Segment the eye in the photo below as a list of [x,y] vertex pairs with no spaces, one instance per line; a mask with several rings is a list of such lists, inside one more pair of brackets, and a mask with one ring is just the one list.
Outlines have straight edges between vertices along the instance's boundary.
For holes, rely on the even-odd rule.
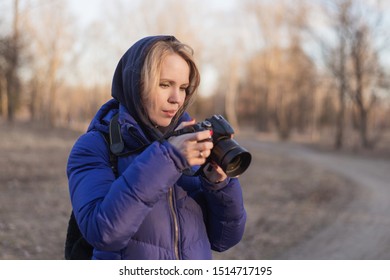
[[186,85],[185,87],[181,87],[180,90],[182,91],[186,91],[188,88]]
[[169,83],[165,82],[160,82],[159,86],[162,88],[168,88],[169,87]]

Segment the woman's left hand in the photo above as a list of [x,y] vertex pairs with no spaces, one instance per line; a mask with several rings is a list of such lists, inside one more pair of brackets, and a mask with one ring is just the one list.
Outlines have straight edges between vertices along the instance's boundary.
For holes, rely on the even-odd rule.
[[219,166],[214,162],[210,162],[206,164],[203,170],[204,173],[207,179],[212,183],[218,183],[224,181],[227,177],[227,176],[220,166]]

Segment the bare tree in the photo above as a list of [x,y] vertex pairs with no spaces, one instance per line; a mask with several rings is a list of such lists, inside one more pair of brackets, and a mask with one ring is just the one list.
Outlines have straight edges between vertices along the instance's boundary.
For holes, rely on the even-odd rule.
[[349,87],[349,76],[347,67],[348,61],[348,28],[351,24],[351,20],[348,13],[352,2],[348,0],[346,1],[337,1],[326,9],[328,16],[333,19],[332,27],[336,36],[336,45],[334,46],[320,38],[325,58],[325,63],[336,81],[338,96],[338,110],[336,120],[336,131],[334,143],[334,147],[339,150],[343,146],[345,122],[346,100]]
[[336,36],[336,46],[329,42],[322,41],[322,45],[324,50],[326,64],[338,85],[339,110],[337,116],[335,142],[335,148],[341,148],[343,144],[345,125],[347,97],[350,97],[356,106],[359,115],[357,125],[360,135],[362,147],[368,148],[373,144],[368,138],[368,123],[370,113],[375,105],[376,96],[376,92],[379,86],[379,77],[383,76],[383,71],[379,63],[379,49],[374,46],[378,39],[375,35],[381,21],[376,9],[374,10],[373,14],[368,15],[369,4],[361,1],[343,0],[335,0],[330,2],[328,1],[325,6],[329,20],[333,23],[331,27]]
[[[121,55],[126,48],[133,42],[146,35],[157,34],[162,34],[173,35],[182,41],[192,46],[199,53],[203,47],[200,40],[202,31],[202,26],[199,22],[198,15],[202,13],[203,7],[198,1],[194,0],[183,1],[177,0],[169,0],[161,1],[146,0],[142,1],[124,1],[106,2],[107,8],[110,7],[106,12],[111,24],[105,27],[108,34],[116,34],[109,39],[112,46],[117,49],[118,55]],[[195,9],[198,12],[194,13]]]
[[351,53],[353,81],[352,99],[356,105],[359,116],[359,130],[362,148],[371,148],[374,143],[369,138],[368,132],[369,118],[372,110],[375,108],[377,99],[376,92],[380,86],[378,83],[380,79],[378,78],[383,75],[383,71],[380,65],[377,50],[373,49],[373,45],[372,41],[376,39],[372,37],[374,27],[370,27],[367,22],[353,26],[356,28],[351,33]]
[[7,109],[6,111],[7,103],[6,105],[7,100],[6,95],[6,81],[5,77],[6,67],[7,63],[5,57],[7,43],[6,42],[7,38],[0,38],[0,116],[6,118],[5,113],[6,115]]
[[278,50],[282,43],[283,13],[280,6],[275,7],[271,4],[251,0],[245,2],[247,12],[253,15],[256,20],[257,28],[264,46],[265,51],[260,54],[255,56],[249,61],[248,68],[246,85],[252,96],[252,100],[256,103],[257,111],[255,115],[257,128],[262,131],[267,131],[269,128],[269,120],[271,116],[270,100],[270,96],[275,95],[277,79],[275,71],[279,67]]
[[19,104],[20,92],[20,80],[19,75],[21,46],[20,42],[19,21],[19,0],[14,0],[13,5],[13,16],[12,35],[0,39],[0,70],[1,74],[0,81],[0,92],[2,112],[7,114],[7,119],[11,122],[14,120],[16,111]]
[[248,8],[257,20],[263,44],[263,48],[249,63],[248,67],[247,88],[252,91],[252,99],[257,105],[258,128],[262,130],[268,130],[268,119],[272,119],[281,139],[287,139],[294,128],[304,130],[312,116],[314,101],[316,74],[315,68],[313,63],[303,50],[301,36],[306,20],[307,7],[304,1],[300,1],[292,5],[287,1],[281,1],[276,4],[272,3],[261,3],[257,1],[248,1]]
[[237,114],[236,109],[237,93],[239,85],[239,78],[237,60],[236,62],[233,58],[232,60],[228,71],[228,79],[227,90],[225,100],[225,110],[227,118],[232,126],[235,128],[235,132],[238,133],[239,131],[239,126]]
[[29,22],[26,23],[25,30],[29,33],[30,45],[30,83],[29,91],[30,97],[30,108],[32,118],[38,119],[52,126],[56,125],[57,117],[56,112],[61,103],[58,97],[59,88],[63,81],[64,77],[62,72],[65,65],[65,58],[69,53],[72,46],[72,36],[69,30],[71,27],[71,18],[68,12],[64,1],[57,1],[53,3],[48,3],[41,0],[29,15]]

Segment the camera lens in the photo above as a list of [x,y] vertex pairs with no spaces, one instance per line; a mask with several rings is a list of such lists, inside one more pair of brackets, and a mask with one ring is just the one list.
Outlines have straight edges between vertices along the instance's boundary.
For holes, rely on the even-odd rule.
[[226,168],[227,170],[227,172],[231,172],[237,168],[237,167],[241,166],[242,160],[240,156],[235,157],[231,162],[230,162]]
[[242,174],[249,167],[251,160],[251,154],[246,150],[239,145],[235,140],[231,139],[223,139],[217,143],[214,147],[210,156],[224,171],[229,177],[236,177]]
[[[225,156],[224,161],[227,164],[223,163],[223,166],[224,164],[226,170],[224,170],[226,174],[230,177],[235,177],[241,175],[249,166],[251,159],[251,155],[246,151],[241,150],[239,147],[231,151]],[[233,157],[231,160],[231,156]]]

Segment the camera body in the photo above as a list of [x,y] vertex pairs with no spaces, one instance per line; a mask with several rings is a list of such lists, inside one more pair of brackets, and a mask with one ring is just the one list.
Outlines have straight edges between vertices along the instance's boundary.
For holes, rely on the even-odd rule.
[[188,126],[182,129],[177,133],[180,135],[190,133],[198,132],[206,130],[213,130],[213,142],[214,144],[220,140],[226,138],[230,139],[234,133],[233,129],[227,121],[220,115],[214,115],[210,118],[206,119],[203,121],[195,124],[191,126]]
[[251,160],[251,154],[234,140],[232,138],[234,131],[230,124],[220,115],[213,115],[213,116],[191,126],[188,126],[180,130],[176,131],[175,135],[180,135],[188,133],[192,133],[207,130],[212,130],[213,132],[211,140],[214,146],[209,157],[208,157],[206,162],[213,161],[219,165],[229,177],[236,177],[242,174],[249,167]]

